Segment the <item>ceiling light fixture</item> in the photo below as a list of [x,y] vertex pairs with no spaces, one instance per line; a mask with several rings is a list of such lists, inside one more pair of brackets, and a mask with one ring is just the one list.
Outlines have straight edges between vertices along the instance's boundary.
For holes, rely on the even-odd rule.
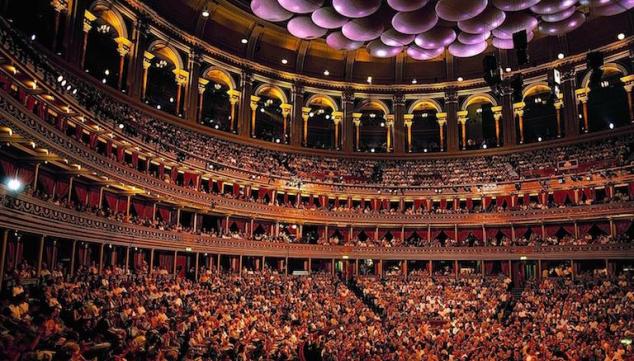
[[208,9],[204,9],[202,12],[202,16],[206,18],[210,16],[210,13]]
[[619,40],[623,40],[625,39],[625,35],[624,33],[620,33],[617,35],[617,39]]

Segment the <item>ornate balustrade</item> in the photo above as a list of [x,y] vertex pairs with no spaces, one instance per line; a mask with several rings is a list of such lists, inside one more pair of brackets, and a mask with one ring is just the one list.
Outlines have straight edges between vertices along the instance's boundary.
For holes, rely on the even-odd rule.
[[634,259],[634,244],[618,244],[570,246],[518,247],[431,247],[427,248],[417,247],[356,247],[274,243],[252,241],[237,239],[221,239],[204,236],[158,230],[146,227],[113,221],[62,207],[24,194],[11,194],[0,187],[0,227],[53,237],[127,246],[188,252],[200,252],[231,255],[327,259],[348,257],[354,259],[469,260],[507,260],[520,258],[550,260],[589,259]]

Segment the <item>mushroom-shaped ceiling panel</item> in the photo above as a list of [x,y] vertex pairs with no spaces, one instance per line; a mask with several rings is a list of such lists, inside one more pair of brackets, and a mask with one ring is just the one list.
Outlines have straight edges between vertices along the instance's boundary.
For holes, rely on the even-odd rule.
[[389,46],[402,46],[407,45],[414,41],[415,35],[404,34],[399,32],[394,29],[390,29],[386,31],[381,35],[381,41],[385,44]]
[[462,31],[470,33],[478,34],[493,30],[502,24],[506,17],[505,12],[494,7],[489,7],[480,14],[474,18],[458,22],[458,26]]
[[336,12],[334,8],[330,7],[324,7],[319,9],[312,13],[311,18],[314,23],[319,26],[323,28],[330,29],[334,29],[342,27],[347,21],[348,23],[348,18]]
[[251,9],[255,15],[265,20],[273,22],[280,22],[285,21],[289,19],[293,16],[293,13],[288,11],[281,6],[276,0],[251,0]]
[[371,55],[376,57],[383,58],[393,57],[397,55],[402,51],[403,47],[401,46],[394,47],[386,45],[380,40],[377,39],[371,42],[366,46],[368,50]]
[[312,13],[314,11],[320,8],[323,4],[325,0],[278,0],[279,4],[285,9],[292,12],[300,14]]
[[456,38],[456,34],[454,30],[450,28],[444,27],[436,27],[428,31],[420,34],[416,36],[415,41],[416,45],[424,49],[435,49],[447,46],[454,42]]
[[330,34],[326,37],[326,42],[331,48],[339,50],[355,50],[363,46],[364,42],[360,41],[354,41],[349,39],[345,37],[341,31],[337,31]]
[[332,4],[336,11],[342,15],[352,18],[360,18],[368,16],[376,12],[380,8],[381,4],[381,0],[333,0]]
[[430,0],[387,0],[388,3],[394,10],[402,12],[407,12],[417,10],[421,8],[427,4]]
[[449,46],[448,50],[451,55],[458,57],[471,57],[480,54],[486,50],[487,46],[487,42],[485,41],[480,43],[474,44],[463,44],[457,41]]
[[445,48],[443,47],[435,49],[424,49],[419,47],[415,45],[413,45],[407,48],[407,55],[416,60],[428,60],[433,59],[439,56],[444,52]]
[[313,22],[309,16],[299,16],[290,20],[287,25],[287,28],[290,33],[295,36],[302,39],[313,39],[321,37],[326,34],[327,30],[318,26]]
[[344,25],[342,28],[343,35],[352,40],[357,41],[366,41],[373,40],[379,37],[383,31],[384,27],[380,20],[372,17],[365,17],[367,18],[356,19],[352,20]]
[[409,12],[398,12],[392,19],[392,26],[398,31],[405,34],[418,34],[427,31],[436,25],[438,18],[436,14],[431,7],[426,6],[418,10]]
[[450,21],[464,21],[472,18],[483,12],[487,6],[487,0],[439,0],[437,3],[435,8],[437,13],[440,18]]
[[542,0],[492,0],[493,5],[498,8],[505,11],[519,11],[527,9],[536,4]]
[[573,13],[573,15],[566,19],[558,22],[554,22],[550,23],[546,22],[540,24],[538,28],[541,33],[548,35],[561,35],[573,30],[579,27],[585,22],[586,18],[584,14],[580,12]]

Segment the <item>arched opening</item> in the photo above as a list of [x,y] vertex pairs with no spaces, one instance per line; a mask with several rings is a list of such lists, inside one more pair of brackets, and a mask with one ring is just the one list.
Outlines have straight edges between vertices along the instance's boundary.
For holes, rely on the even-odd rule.
[[337,110],[336,105],[331,97],[321,96],[313,96],[307,100],[308,115],[308,119],[306,124],[307,132],[306,146],[311,148],[324,149],[336,149],[335,144],[335,124],[333,118],[333,113]]
[[119,79],[118,69],[119,55],[117,52],[117,43],[113,40],[118,37],[116,30],[101,18],[97,18],[93,23],[93,27],[88,33],[88,37],[84,65],[84,70],[103,83],[112,87],[117,87],[118,77]]
[[440,111],[440,107],[432,102],[426,101],[418,101],[412,105],[408,113],[412,116],[411,152],[437,152],[445,148],[443,144],[441,148],[440,131],[437,115]]
[[[587,100],[588,128],[587,132],[599,131],[609,129],[614,129],[629,123],[629,115],[627,93],[620,78],[626,75],[623,70],[616,66],[606,64],[603,68],[603,73],[600,82],[595,83],[588,80],[586,85],[589,90]],[[580,128],[582,132],[586,132],[585,125],[582,117],[580,117]],[[579,114],[583,114],[583,102],[579,106]]]
[[232,79],[229,74],[217,68],[210,68],[203,74],[203,78],[199,82],[199,120],[200,124],[207,126],[214,129],[230,132],[233,132],[235,128],[235,119],[231,120],[235,115],[235,108],[232,112],[231,93],[234,85]]
[[279,87],[265,84],[260,86],[256,89],[255,94],[259,99],[257,101],[257,108],[255,112],[255,121],[254,136],[257,138],[280,144],[284,144],[288,142],[288,119],[284,117],[282,105],[286,103],[286,96],[283,91]]
[[[549,86],[545,84],[536,84],[526,89],[524,94],[523,133],[523,137],[524,143],[532,143],[555,139],[561,136],[561,124],[558,125],[557,118],[557,110],[555,107],[556,100],[552,94]],[[519,133],[519,127],[515,126]],[[516,118],[516,122],[520,121]]]
[[187,74],[182,69],[182,61],[177,50],[161,41],[155,41],[149,48],[145,54],[146,78],[144,82],[144,94],[145,102],[161,110],[177,115],[181,115],[181,107],[183,91],[187,78]]
[[489,94],[483,94],[470,97],[466,99],[459,117],[459,145],[461,149],[466,150],[486,149],[497,144],[498,140],[495,117],[492,108],[498,105],[495,101]]
[[126,75],[127,54],[131,46],[128,36],[127,27],[121,15],[107,4],[97,1],[91,5],[90,9],[84,13],[85,21],[90,21],[91,27],[87,34],[84,52],[82,58],[82,65],[85,71],[101,81],[102,83],[115,88],[119,88],[123,89],[124,84],[123,80]]
[[389,112],[387,106],[381,101],[366,101],[362,102],[358,105],[356,113],[358,113],[359,125],[353,125],[356,127],[355,131],[358,135],[357,151],[375,153],[384,153],[388,152],[388,139],[387,139],[389,123],[387,117]]

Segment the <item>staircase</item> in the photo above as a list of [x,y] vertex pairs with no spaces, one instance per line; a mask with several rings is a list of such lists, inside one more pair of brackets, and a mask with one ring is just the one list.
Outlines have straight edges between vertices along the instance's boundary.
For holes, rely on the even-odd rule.
[[383,320],[385,320],[386,314],[385,310],[375,304],[375,297],[370,295],[364,295],[363,291],[357,283],[355,279],[351,279],[347,281],[342,281],[348,288],[352,293],[356,295],[358,299],[362,301],[367,307]]

